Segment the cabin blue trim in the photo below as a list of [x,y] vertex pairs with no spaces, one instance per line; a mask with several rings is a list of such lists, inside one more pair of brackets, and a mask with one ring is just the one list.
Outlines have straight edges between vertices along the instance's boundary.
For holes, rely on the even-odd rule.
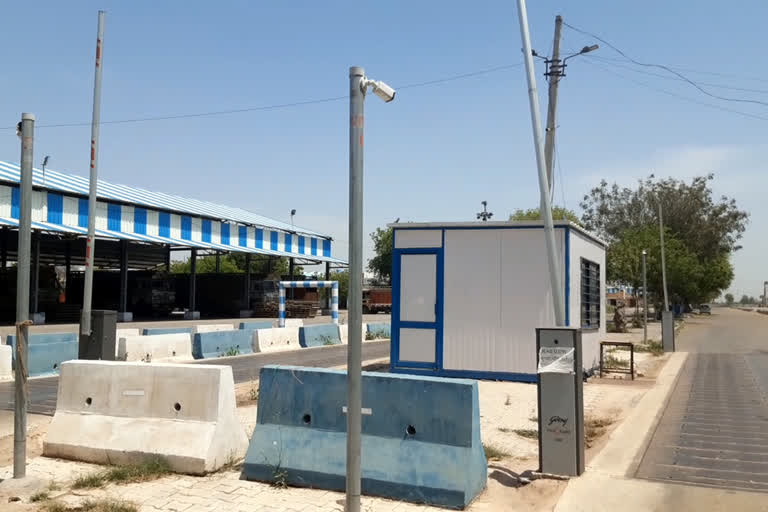
[[220,228],[220,237],[222,245],[230,245],[230,226],[228,223],[222,222]]
[[322,246],[323,256],[326,257],[330,257],[331,255],[331,241],[326,239],[325,238],[322,242]]
[[134,210],[134,233],[141,234],[146,234],[147,214],[147,210],[143,208],[136,207]]
[[20,187],[13,187],[11,190],[11,217],[15,219],[20,219]]
[[122,207],[120,204],[108,203],[107,206],[107,229],[110,231],[121,232],[121,219]]
[[278,250],[278,232],[274,231],[270,231],[270,246],[271,250],[276,251]]
[[263,249],[264,243],[264,233],[263,229],[258,229],[258,227],[255,231],[255,240],[256,248],[261,249]]
[[536,374],[504,372],[489,372],[466,370],[427,370],[420,368],[412,367],[406,368],[390,368],[391,373],[420,375],[437,377],[460,378],[466,378],[482,380],[497,380],[536,383],[538,379]]
[[63,195],[49,192],[47,195],[47,222],[55,224],[63,224]]
[[238,240],[239,246],[244,247],[248,246],[247,245],[247,227],[242,225],[238,226]]
[[570,231],[570,227],[566,227],[564,235],[564,289],[565,295],[564,299],[565,315],[565,325],[570,327]]
[[298,253],[301,254],[305,254],[305,237],[299,235],[298,238]]
[[316,256],[317,254],[318,247],[317,246],[317,239],[315,238],[310,238],[311,246],[311,255],[312,255]]
[[158,217],[158,232],[159,236],[164,237],[170,238],[170,212],[159,212]]
[[202,241],[207,243],[211,243],[212,239],[212,221],[208,219],[202,219],[201,226],[201,235]]
[[192,221],[191,217],[187,216],[181,216],[181,239],[186,240],[191,240],[192,236]]
[[88,227],[89,201],[88,199],[80,198],[78,201],[78,226],[84,228]]
[[292,235],[287,233],[284,235],[285,251],[286,252],[292,252]]

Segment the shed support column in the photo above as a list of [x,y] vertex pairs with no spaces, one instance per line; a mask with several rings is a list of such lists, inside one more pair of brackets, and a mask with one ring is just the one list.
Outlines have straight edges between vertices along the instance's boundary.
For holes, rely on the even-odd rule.
[[165,262],[166,272],[170,274],[171,266],[171,254],[170,245],[169,245],[167,246],[166,247]]
[[[325,279],[326,281],[330,281],[330,262],[326,262],[325,269]],[[332,293],[329,292],[327,296],[327,309],[331,310],[332,304]]]
[[217,274],[220,273],[221,269],[221,253],[217,250],[215,257],[215,271]]
[[[294,280],[294,258],[289,258],[289,280]],[[295,293],[293,288],[289,289],[290,299],[295,299]]]
[[251,264],[251,254],[247,253],[245,257],[244,287],[243,291],[242,304],[240,312],[240,318],[249,318],[252,314],[250,302]]
[[129,322],[133,320],[132,313],[127,311],[128,299],[128,240],[120,240],[120,284],[119,311],[117,315],[117,322]]
[[5,277],[7,272],[7,256],[8,234],[8,228],[2,228],[2,234],[0,240],[0,272],[2,273],[2,277]]
[[185,314],[185,319],[190,320],[198,320],[200,317],[200,313],[196,309],[196,270],[197,248],[191,249],[190,263],[189,298],[189,309]]
[[65,289],[64,287],[65,295],[65,303],[69,303],[69,290],[71,286],[71,241],[67,240],[65,244]]
[[31,278],[31,295],[30,308],[32,321],[36,324],[45,324],[45,314],[39,312],[39,285],[40,263],[40,245],[41,233],[33,231],[32,242],[32,255]]

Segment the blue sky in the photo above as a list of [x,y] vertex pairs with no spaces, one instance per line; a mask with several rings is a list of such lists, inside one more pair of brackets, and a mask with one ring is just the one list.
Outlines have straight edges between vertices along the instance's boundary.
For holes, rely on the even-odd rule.
[[[364,65],[369,76],[400,86],[522,62],[515,2],[394,1],[385,3],[353,2],[108,2],[12,2],[3,6],[2,61],[5,72],[0,79],[0,127],[15,126],[21,111],[35,112],[39,125],[90,121],[97,9],[107,10],[102,115],[103,121],[263,106],[346,95],[349,65]],[[561,86],[558,140],[557,202],[577,211],[580,198],[603,177],[628,184],[648,174],[683,177],[715,171],[715,193],[731,195],[753,215],[741,251],[735,255],[734,293],[760,294],[768,243],[761,225],[768,220],[765,133],[768,126],[768,107],[722,102],[705,96],[683,82],[632,72],[625,63],[579,57],[571,61]],[[159,122],[105,125],[101,134],[100,175],[107,180],[239,206],[284,221],[296,207],[296,223],[334,235],[336,256],[347,255],[348,102],[343,100],[285,109]],[[371,97],[366,103],[365,228],[368,233],[398,217],[405,221],[472,220],[484,199],[498,218],[539,203],[524,71],[521,66],[437,85],[402,89],[390,105]],[[710,0],[666,2],[565,1],[528,2],[532,44],[541,55],[550,53],[554,15],[562,14],[566,22],[604,37],[637,59],[688,68],[694,80],[756,91],[713,90],[721,94],[768,100],[768,72],[756,63],[766,49],[763,24],[768,3],[745,0],[727,8]],[[51,169],[86,173],[90,127],[38,128],[36,135],[36,164],[51,154]],[[12,130],[0,131],[0,159],[18,161],[19,145]],[[594,41],[566,28],[562,48],[573,51]],[[712,108],[701,102],[765,117],[756,119]],[[594,54],[601,59],[621,59],[605,46]],[[539,91],[544,93],[543,64],[537,63]]]

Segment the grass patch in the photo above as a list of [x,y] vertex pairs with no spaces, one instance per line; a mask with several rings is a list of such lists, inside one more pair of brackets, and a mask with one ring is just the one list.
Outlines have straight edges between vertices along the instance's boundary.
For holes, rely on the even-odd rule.
[[365,334],[365,340],[367,341],[371,341],[375,339],[375,336],[373,332],[367,331]]
[[233,346],[228,348],[227,351],[220,355],[219,357],[231,357],[240,355],[240,351],[238,347]]
[[483,444],[485,455],[487,460],[499,460],[509,455],[509,453],[499,448],[495,447],[491,445],[487,445]]
[[538,422],[538,417],[536,416],[531,416],[527,419],[530,421],[536,423]]
[[538,439],[539,434],[537,429],[514,429],[514,433],[521,437],[529,439]]
[[89,500],[78,506],[70,507],[60,502],[50,502],[43,504],[39,511],[42,512],[138,512],[137,506],[131,503],[127,502],[112,500]]
[[650,353],[654,356],[659,356],[663,355],[664,351],[661,342],[650,340],[647,344],[637,344],[633,347],[635,352],[645,352]]
[[33,494],[30,498],[30,502],[36,503],[38,502],[47,501],[50,497],[50,495],[48,491],[40,491]]
[[252,385],[253,386],[249,389],[248,396],[249,400],[254,401],[258,401],[258,388]]
[[594,442],[604,434],[607,428],[615,422],[615,419],[610,417],[589,417],[585,419],[584,425],[585,431],[585,446],[589,448],[593,446]]
[[513,430],[505,427],[498,427],[497,430],[503,433],[509,433]]
[[154,457],[137,464],[133,464],[122,466],[113,466],[101,472],[82,476],[75,480],[72,486],[73,489],[94,488],[101,487],[108,483],[124,484],[149,481],[162,477],[172,472],[166,460],[159,457]]
[[610,354],[605,354],[603,358],[603,369],[606,370],[612,368],[616,368],[623,369],[629,367],[629,362],[618,358]]

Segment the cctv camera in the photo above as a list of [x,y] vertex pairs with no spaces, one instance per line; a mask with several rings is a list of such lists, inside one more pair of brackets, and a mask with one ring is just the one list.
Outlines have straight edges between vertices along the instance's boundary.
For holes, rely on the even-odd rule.
[[373,88],[373,92],[381,99],[386,102],[391,102],[395,97],[396,91],[391,87],[385,83],[380,81],[376,81],[372,83]]

